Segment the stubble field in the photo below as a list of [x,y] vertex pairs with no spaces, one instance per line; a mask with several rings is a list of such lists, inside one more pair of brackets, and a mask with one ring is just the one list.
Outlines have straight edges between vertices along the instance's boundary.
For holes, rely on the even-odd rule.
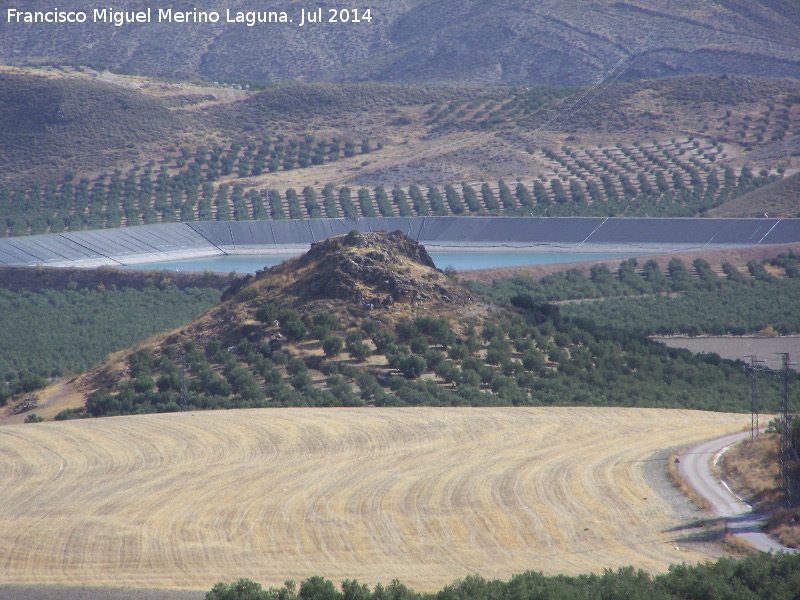
[[654,452],[742,429],[750,416],[675,410],[598,408],[468,409],[409,408],[405,409],[277,409],[175,414],[2,426],[0,437],[0,582],[208,589],[216,582],[245,576],[271,586],[320,574],[337,581],[350,577],[371,584],[396,578],[418,590],[432,590],[475,571],[487,577],[504,577],[529,569],[572,574],[631,564],[653,571],[664,571],[670,563],[704,559],[701,547],[686,548],[679,540],[686,532],[668,531],[684,523],[646,481],[645,468]]

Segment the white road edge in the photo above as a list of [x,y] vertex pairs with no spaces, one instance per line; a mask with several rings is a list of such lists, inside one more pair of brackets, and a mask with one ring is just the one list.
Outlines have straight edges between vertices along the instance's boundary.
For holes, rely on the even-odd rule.
[[711,473],[710,465],[712,459],[717,460],[726,448],[750,435],[749,431],[729,435],[700,444],[679,455],[677,465],[678,473],[697,493],[708,501],[714,514],[726,519],[726,525],[729,532],[749,542],[758,550],[766,552],[796,552],[798,551],[784,546],[764,533],[761,528],[769,515],[754,513],[750,505],[733,493],[725,483]]

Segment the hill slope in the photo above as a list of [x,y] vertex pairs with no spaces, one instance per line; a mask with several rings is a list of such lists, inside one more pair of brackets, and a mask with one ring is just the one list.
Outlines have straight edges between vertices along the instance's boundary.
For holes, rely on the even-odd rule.
[[[284,8],[294,23],[248,26],[241,24],[142,24],[117,27],[110,23],[88,24],[74,27],[0,23],[0,59],[10,63],[68,63],[95,64],[143,73],[276,82],[287,81],[380,81],[473,83],[515,85],[546,84],[589,84],[618,65],[626,77],[657,76],[693,73],[730,73],[793,76],[800,74],[800,15],[794,0],[715,0],[701,4],[688,1],[600,1],[591,3],[575,0],[530,3],[513,0],[482,2],[408,0],[404,3],[382,0],[371,3],[371,23],[328,23],[328,8],[352,9],[351,5],[337,0],[324,6],[324,23],[299,27],[301,7],[293,2]],[[254,9],[253,3],[242,0],[225,3],[233,11]],[[26,3],[26,10],[53,10],[47,1],[37,0]],[[87,10],[79,1],[68,0],[59,4],[59,10]],[[127,0],[114,6],[119,10],[141,9],[141,2]]]
[[[7,167],[0,172],[0,236],[6,226],[9,235],[173,221],[323,217],[341,217],[336,197],[322,202],[324,184],[385,188],[390,204],[381,208],[377,190],[373,205],[360,214],[428,214],[415,198],[400,201],[390,188],[437,185],[454,184],[462,195],[461,182],[488,183],[499,194],[498,179],[523,181],[531,198],[503,199],[503,213],[519,214],[517,203],[530,205],[523,212],[554,216],[626,214],[688,216],[727,200],[769,180],[752,177],[741,190],[732,191],[737,177],[725,175],[725,166],[792,173],[800,164],[800,85],[797,80],[734,76],[685,76],[612,84],[587,95],[585,89],[547,88],[454,87],[382,84],[290,84],[255,93],[219,85],[197,85],[82,70],[3,69],[0,79],[0,153]],[[290,188],[299,194],[310,185],[317,196],[296,202],[282,194]],[[468,213],[497,212],[490,199],[482,198]],[[449,200],[443,208],[429,207],[434,214],[456,213]],[[552,179],[559,178],[567,196],[558,196]],[[703,189],[712,171],[719,184]],[[242,196],[244,209],[230,211]],[[658,171],[667,179],[658,185]],[[534,177],[544,184],[536,191]],[[65,174],[73,178],[62,188]]]
[[[137,160],[139,152],[151,145],[163,145],[188,127],[188,123],[166,107],[163,102],[131,89],[96,81],[38,77],[0,72],[0,164],[4,164],[5,178],[31,169],[34,173],[49,172],[52,179],[68,170],[82,172]],[[193,130],[200,124],[193,124]]]
[[791,176],[755,190],[712,210],[708,214],[713,217],[745,218],[750,217],[760,217],[765,214],[771,217],[797,217],[800,213],[800,172]]
[[114,355],[78,382],[87,395],[86,416],[95,416],[197,409],[299,406],[474,406],[603,405],[743,410],[745,406],[736,391],[747,382],[738,363],[710,361],[653,342],[632,330],[606,331],[588,322],[565,319],[557,306],[538,303],[530,295],[511,300],[516,309],[477,299],[442,272],[435,270],[422,247],[399,232],[352,233],[315,244],[309,253],[235,282],[218,306],[176,330],[160,334],[127,351]]

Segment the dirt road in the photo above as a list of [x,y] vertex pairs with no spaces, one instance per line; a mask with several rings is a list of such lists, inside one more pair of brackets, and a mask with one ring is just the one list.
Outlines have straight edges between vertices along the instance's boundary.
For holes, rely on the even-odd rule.
[[768,552],[784,551],[797,552],[782,545],[760,530],[768,515],[753,513],[752,508],[743,500],[734,494],[720,478],[712,475],[709,464],[720,453],[729,446],[749,436],[751,432],[747,431],[729,435],[703,443],[681,454],[677,459],[681,462],[677,465],[680,476],[686,480],[696,492],[709,502],[715,515],[727,518],[727,530],[752,544],[758,550]]

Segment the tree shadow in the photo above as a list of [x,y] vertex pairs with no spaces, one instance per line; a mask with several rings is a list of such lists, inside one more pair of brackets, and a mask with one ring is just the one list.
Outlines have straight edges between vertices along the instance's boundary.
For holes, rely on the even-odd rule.
[[718,542],[724,539],[726,534],[763,533],[767,515],[763,513],[747,513],[731,517],[715,517],[703,519],[697,519],[689,523],[681,525],[665,530],[665,533],[684,533],[682,537],[676,538],[676,542],[688,543],[693,542]]

